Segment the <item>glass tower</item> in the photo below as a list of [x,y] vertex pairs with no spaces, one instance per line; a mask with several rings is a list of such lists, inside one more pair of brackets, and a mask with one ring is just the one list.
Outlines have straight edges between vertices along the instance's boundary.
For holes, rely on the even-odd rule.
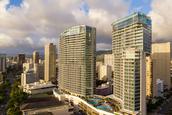
[[137,12],[132,14],[131,15],[119,20],[115,21],[112,25],[112,49],[114,56],[114,97],[121,102],[124,111],[125,111],[132,114],[139,114],[144,115],[147,113],[144,113],[146,104],[143,102],[146,94],[145,92],[146,88],[145,83],[145,56],[150,54],[151,52],[151,40],[152,36],[151,29],[151,19],[145,15],[141,13]]
[[59,55],[59,74],[58,85],[61,90],[76,95],[82,96],[93,95],[95,78],[95,61],[96,41],[96,28],[87,26],[85,25],[79,25],[81,26],[76,26],[66,29],[60,36]]

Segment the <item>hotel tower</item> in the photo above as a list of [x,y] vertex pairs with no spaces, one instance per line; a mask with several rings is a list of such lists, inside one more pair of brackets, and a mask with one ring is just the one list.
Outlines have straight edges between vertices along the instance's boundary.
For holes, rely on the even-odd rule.
[[67,29],[60,35],[59,56],[59,72],[58,85],[60,90],[76,95],[82,96],[93,95],[95,79],[95,66],[96,36],[96,28],[84,25],[79,25],[81,26],[74,26]]
[[114,56],[114,95],[115,99],[119,101],[121,103],[123,111],[133,115],[146,115],[146,56],[151,54],[151,40],[152,36],[151,25],[151,19],[144,14],[137,12],[139,13],[134,13],[129,16],[126,17],[116,21],[112,24],[112,49]]

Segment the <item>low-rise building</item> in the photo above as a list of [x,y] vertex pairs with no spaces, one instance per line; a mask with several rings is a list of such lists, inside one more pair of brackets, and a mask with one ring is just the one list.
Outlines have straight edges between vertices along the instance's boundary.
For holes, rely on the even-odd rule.
[[112,85],[108,84],[103,84],[100,86],[96,87],[95,93],[96,95],[100,95],[105,96],[113,94],[113,89]]
[[43,93],[52,92],[55,87],[56,89],[56,85],[55,85],[50,82],[49,82],[39,81],[41,82],[36,82],[28,84],[27,85],[23,87],[23,91],[29,94],[36,94]]
[[67,110],[69,110],[68,104],[67,106],[64,102],[58,101],[59,100],[53,97],[41,97],[39,98],[30,98],[25,101],[20,107],[21,112],[22,110],[23,115],[70,115],[73,113]]

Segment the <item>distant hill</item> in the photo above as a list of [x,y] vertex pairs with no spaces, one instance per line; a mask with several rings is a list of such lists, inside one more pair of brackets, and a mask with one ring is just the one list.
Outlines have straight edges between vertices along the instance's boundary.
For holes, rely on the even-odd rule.
[[104,54],[112,54],[112,50],[105,50],[103,51],[97,51],[96,54],[96,61],[99,62],[104,62]]
[[101,51],[96,51],[96,55],[97,55],[110,54],[112,53],[112,50],[99,50]]

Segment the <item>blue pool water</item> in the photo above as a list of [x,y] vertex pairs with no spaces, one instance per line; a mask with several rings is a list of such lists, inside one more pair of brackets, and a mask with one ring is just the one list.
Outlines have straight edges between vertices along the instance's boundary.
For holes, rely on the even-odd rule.
[[91,98],[87,100],[89,101],[88,102],[93,105],[94,105],[94,106],[98,104],[101,99],[99,98]]
[[100,109],[106,111],[111,111],[112,109],[110,106],[106,105],[100,105],[102,106],[98,106],[95,108]]
[[98,109],[106,111],[111,111],[112,109],[112,107],[105,103],[98,103],[103,99],[99,98],[90,98],[86,101],[89,101],[87,102],[94,106]]

